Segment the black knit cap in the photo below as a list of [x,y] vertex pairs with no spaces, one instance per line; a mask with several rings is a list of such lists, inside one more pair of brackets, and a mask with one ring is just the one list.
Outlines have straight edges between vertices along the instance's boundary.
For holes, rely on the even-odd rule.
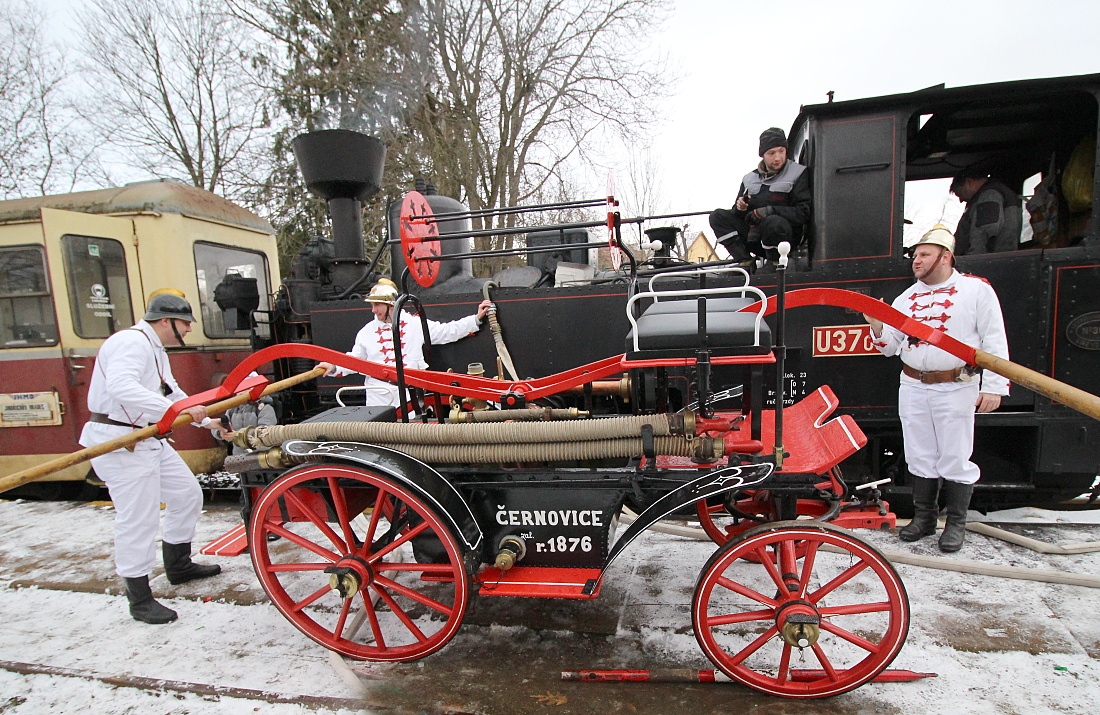
[[770,149],[781,146],[786,148],[787,142],[785,133],[781,128],[773,127],[765,130],[760,136],[759,153],[761,157]]

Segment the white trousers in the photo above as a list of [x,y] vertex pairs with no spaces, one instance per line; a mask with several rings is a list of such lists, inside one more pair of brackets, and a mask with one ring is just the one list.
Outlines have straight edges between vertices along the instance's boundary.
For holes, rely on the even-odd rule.
[[176,451],[165,440],[147,439],[136,445],[134,451],[119,450],[94,458],[91,465],[107,487],[115,507],[115,561],[117,574],[125,579],[150,575],[156,562],[156,536],[161,527],[160,503],[166,504],[163,520],[163,541],[174,544],[188,543],[192,541],[203,504],[202,491],[194,475]]
[[910,472],[915,476],[932,479],[939,478],[965,484],[974,484],[980,478],[980,468],[969,460],[973,452],[975,404],[980,393],[977,382],[949,390],[936,390],[920,385],[902,383],[899,390],[899,414],[902,426],[906,461]]

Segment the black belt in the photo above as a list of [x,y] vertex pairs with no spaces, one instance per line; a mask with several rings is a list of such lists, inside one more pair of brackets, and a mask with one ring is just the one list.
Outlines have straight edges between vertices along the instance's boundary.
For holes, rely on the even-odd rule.
[[978,369],[965,366],[951,370],[933,371],[920,371],[907,365],[903,364],[903,374],[927,384],[934,384],[956,382],[968,382],[973,375],[977,374]]
[[97,423],[117,426],[128,427],[134,429],[141,429],[148,425],[137,425],[112,419],[105,414],[92,412],[90,414],[89,421]]

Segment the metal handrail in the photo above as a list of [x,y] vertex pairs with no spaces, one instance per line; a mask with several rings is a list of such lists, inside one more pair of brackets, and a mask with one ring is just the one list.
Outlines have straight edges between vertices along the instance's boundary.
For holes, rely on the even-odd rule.
[[[721,273],[740,273],[744,278],[744,285],[748,286],[751,280],[748,272],[745,268],[737,266],[726,266],[724,267],[715,267],[705,268],[695,267],[687,268],[681,271],[656,274],[650,277],[648,285],[649,291],[655,291],[654,285],[659,278],[681,278],[704,274],[709,275]],[[658,298],[654,298],[654,302],[658,302]]]

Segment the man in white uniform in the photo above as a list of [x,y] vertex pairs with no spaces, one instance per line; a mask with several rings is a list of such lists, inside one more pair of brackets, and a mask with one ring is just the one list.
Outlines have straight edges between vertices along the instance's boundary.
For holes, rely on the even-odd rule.
[[[946,525],[939,541],[940,551],[957,552],[963,545],[966,516],[974,485],[981,473],[972,461],[975,411],[987,413],[1000,407],[1001,397],[1008,394],[1008,379],[989,371],[972,371],[963,361],[928,343],[914,339],[865,314],[874,334],[876,347],[886,356],[901,355],[903,364],[899,394],[899,414],[902,425],[906,459],[910,473],[914,476],[913,499],[915,512],[913,520],[898,533],[902,541],[913,541],[936,533],[937,503],[942,478],[946,504]],[[915,244],[912,268],[917,282],[893,301],[894,309],[942,331],[967,345],[1008,360],[1007,340],[999,301],[992,287],[982,278],[958,273],[954,267],[954,236],[940,223]]]
[[[392,330],[393,308],[398,295],[397,287],[392,281],[382,278],[371,290],[365,300],[371,303],[375,319],[369,322],[357,333],[353,348],[348,354],[358,358],[382,364],[396,365],[396,356]],[[447,344],[477,333],[484,316],[493,303],[485,299],[479,305],[476,314],[446,323],[427,321],[431,344]],[[420,318],[404,312],[400,317],[400,325],[402,362],[405,368],[424,369],[428,367],[423,351],[425,340]],[[376,406],[397,406],[399,402],[397,385],[367,376],[365,380],[365,404]],[[329,368],[328,376],[343,376],[356,371],[320,363]]]
[[[166,439],[148,438],[132,446],[91,459],[94,470],[107,486],[115,508],[115,557],[117,573],[124,579],[132,618],[154,625],[174,621],[178,614],[153,599],[148,580],[155,563],[155,541],[161,525],[161,502],[165,504],[162,545],[165,574],[172,585],[219,574],[220,566],[195,564],[190,559],[191,543],[203,502],[202,491],[193,473]],[[99,349],[89,388],[88,407],[91,414],[81,433],[80,444],[89,448],[159,421],[174,402],[187,397],[174,378],[164,345],[182,345],[194,319],[189,303],[181,295],[165,292],[152,296],[145,317],[134,326],[114,333]],[[196,406],[183,410],[204,427],[219,431],[219,422],[208,419],[206,407]]]

